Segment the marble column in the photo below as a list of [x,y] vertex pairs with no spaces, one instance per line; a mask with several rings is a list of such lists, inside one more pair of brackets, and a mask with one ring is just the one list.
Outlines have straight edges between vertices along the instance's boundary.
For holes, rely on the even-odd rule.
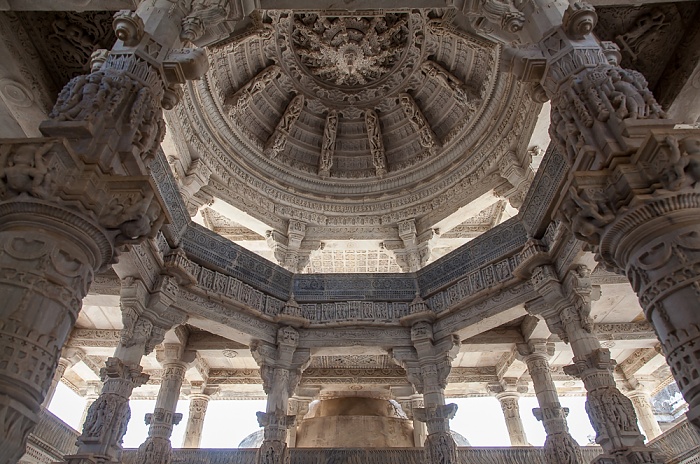
[[592,331],[589,317],[592,299],[597,299],[599,291],[590,284],[590,271],[583,265],[569,271],[561,282],[554,267],[550,265],[540,265],[533,270],[532,280],[534,288],[542,297],[541,302],[531,304],[527,310],[543,316],[550,330],[571,346],[574,355],[573,364],[564,368],[565,373],[582,379],[587,392],[586,410],[596,434],[596,442],[604,449],[604,455],[597,457],[596,462],[616,462],[633,464],[658,462],[650,449],[644,445],[644,438],[637,425],[637,418],[631,401],[617,388],[613,373],[615,361],[611,359],[609,350],[602,347]]
[[146,286],[141,280],[129,279],[122,281],[120,302],[124,327],[113,357],[108,358],[106,365],[100,372],[103,387],[98,399],[89,407],[81,436],[78,439],[78,449],[75,455],[66,456],[63,462],[67,464],[93,464],[120,461],[122,449],[121,443],[131,416],[129,401],[133,389],[144,384],[149,379],[140,365],[142,357],[152,351],[156,345],[162,342],[167,330],[186,321],[186,314],[171,307],[177,295],[177,287],[172,278],[163,275],[156,291],[149,293]]
[[145,420],[149,427],[148,437],[138,450],[136,464],[169,464],[171,461],[172,447],[170,439],[173,429],[182,420],[182,414],[175,412],[188,365],[195,359],[196,352],[185,350],[186,342],[186,334],[179,343],[164,343],[162,349],[157,350],[157,358],[163,369],[163,374],[159,391],[153,413],[146,414]]
[[[141,1],[136,12],[119,11],[113,22],[118,41],[110,53],[90,74],[73,78],[61,92],[48,120],[39,127],[45,138],[0,140],[0,298],[0,414],[0,464],[14,464],[24,454],[27,437],[37,421],[40,408],[53,379],[61,351],[71,331],[95,273],[114,262],[124,245],[138,243],[156,234],[166,217],[150,179],[148,169],[165,132],[162,108],[171,108],[178,102],[178,86],[205,73],[208,63],[203,50],[181,48],[184,42],[195,40],[211,23],[225,18],[214,18],[202,2],[197,2],[192,12],[192,2]],[[112,361],[104,374],[111,378],[118,376],[129,382],[139,376]]]
[[533,340],[525,344],[519,344],[517,348],[520,357],[526,364],[533,383],[538,402],[539,408],[533,409],[533,413],[537,419],[543,423],[547,436],[544,446],[546,464],[584,464],[581,451],[578,444],[569,433],[566,417],[569,409],[561,407],[555,385],[552,379],[549,359],[553,353],[553,345],[548,345],[544,340]]
[[85,392],[81,392],[86,401],[85,407],[80,422],[81,426],[81,430],[78,431],[82,433],[82,427],[87,417],[89,410],[92,405],[97,399],[102,389],[102,383],[99,381],[88,381],[84,391]]
[[504,381],[496,384],[488,385],[489,389],[500,403],[509,435],[511,446],[530,446],[521,419],[519,407],[519,400],[521,393],[527,392],[527,386],[518,386],[514,382],[510,382]]
[[698,187],[700,175],[696,166],[700,157],[700,129],[676,127],[675,121],[669,120],[649,89],[646,79],[638,72],[621,68],[619,48],[614,43],[600,43],[591,32],[597,21],[595,10],[585,3],[537,0],[523,4],[519,34],[522,47],[506,49],[504,62],[510,62],[513,72],[523,80],[532,82],[551,99],[552,115],[550,135],[569,168],[560,202],[560,219],[606,267],[625,274],[638,296],[646,317],[653,325],[675,379],[689,406],[687,417],[700,429],[700,313],[697,309],[700,298],[696,289],[700,284],[700,194]]
[[633,406],[640,424],[646,436],[647,440],[651,440],[662,434],[661,429],[655,417],[653,407],[651,403],[649,394],[645,391],[641,389],[637,389],[627,393],[627,397],[631,400]]
[[46,395],[42,404],[43,407],[48,408],[54,396],[59,383],[68,368],[70,368],[73,364],[71,360],[61,357],[59,360],[57,367]]
[[299,348],[299,333],[293,327],[283,326],[278,331],[276,339],[276,346],[268,343],[260,342],[251,344],[251,352],[256,361],[260,366],[264,389],[267,395],[266,411],[257,413],[259,425],[264,428],[264,441],[257,453],[256,462],[260,464],[285,464],[289,462],[289,451],[287,443],[288,430],[296,423],[296,415],[288,415],[289,401],[300,381],[302,372],[310,362],[310,349]]
[[432,324],[425,320],[419,320],[412,325],[411,334],[413,349],[394,348],[391,355],[406,369],[409,381],[423,397],[424,408],[413,408],[414,418],[426,424],[427,432],[425,443],[426,461],[435,464],[458,464],[456,444],[450,432],[449,421],[456,415],[457,404],[446,404],[444,392],[452,361],[459,351],[460,342],[457,336],[448,336],[438,340],[434,340]]
[[[290,398],[288,412],[289,415],[293,415],[297,418],[297,422],[309,412],[309,406],[313,398],[303,398],[295,395],[294,397]],[[296,446],[297,428],[296,426],[292,426],[288,431],[287,442],[288,446],[292,448]]]
[[190,401],[189,408],[189,414],[182,448],[199,448],[201,443],[202,433],[204,423],[207,409],[210,398],[210,394],[202,392],[192,393],[188,396]]

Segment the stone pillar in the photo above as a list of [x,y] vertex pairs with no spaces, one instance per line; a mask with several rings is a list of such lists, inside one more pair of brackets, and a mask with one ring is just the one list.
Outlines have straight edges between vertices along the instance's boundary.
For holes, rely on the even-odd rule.
[[422,448],[425,444],[427,434],[427,430],[425,422],[419,421],[414,414],[414,409],[420,409],[425,407],[422,395],[415,394],[408,398],[400,401],[402,407],[408,418],[412,420],[414,432],[414,446],[417,448]]
[[700,130],[695,128],[675,128],[653,96],[644,77],[639,72],[619,68],[620,52],[614,43],[599,43],[591,33],[597,20],[594,9],[583,2],[554,2],[536,0],[523,5],[523,13],[528,20],[520,23],[522,48],[505,50],[512,69],[521,79],[533,82],[551,99],[552,115],[550,135],[569,168],[560,202],[560,218],[569,228],[606,267],[625,274],[638,296],[646,317],[654,326],[675,379],[689,406],[687,415],[692,424],[700,428],[700,315],[697,310],[699,298],[696,288],[700,283],[700,192],[697,188],[700,176],[696,167],[700,153]]
[[255,459],[258,464],[285,464],[289,462],[289,452],[287,444],[287,431],[295,424],[296,416],[287,414],[289,406],[289,400],[300,381],[302,371],[308,364],[310,360],[310,350],[298,348],[299,334],[293,327],[285,326],[279,329],[277,335],[277,346],[262,342],[251,343],[251,351],[256,361],[260,366],[264,389],[267,395],[266,412],[257,412],[258,422],[264,429],[264,440]]
[[[145,421],[149,426],[148,439],[139,447],[137,455],[137,464],[169,464],[171,460],[172,448],[170,439],[174,425],[178,425],[182,418],[182,414],[175,412],[185,374],[189,363],[193,361],[196,353],[192,351],[185,351],[186,338],[186,333],[182,338],[180,343],[163,343],[163,349],[157,351],[157,357],[163,368],[163,374],[154,412],[146,414]],[[179,331],[184,334],[184,329]]]
[[392,355],[407,371],[408,379],[423,397],[424,408],[413,408],[414,418],[426,424],[427,434],[425,442],[426,458],[428,463],[458,464],[456,444],[450,432],[449,421],[457,412],[457,404],[445,404],[444,392],[451,367],[451,363],[459,350],[460,343],[457,336],[448,336],[436,341],[434,340],[432,325],[425,320],[419,320],[412,325],[411,334],[413,349],[396,348],[392,350]]
[[521,419],[518,402],[521,394],[527,392],[527,387],[518,386],[513,382],[502,381],[503,382],[489,386],[489,390],[493,393],[500,403],[503,413],[512,446],[530,446]]
[[68,359],[61,357],[59,360],[58,364],[50,385],[43,402],[42,405],[44,408],[48,408],[54,396],[59,383],[65,373],[67,369],[71,367],[73,363]]
[[[0,310],[0,433],[0,464],[14,464],[24,454],[26,439],[37,421],[40,408],[53,379],[60,353],[74,325],[95,272],[114,262],[123,245],[138,243],[156,234],[166,217],[150,180],[148,167],[165,132],[162,109],[176,105],[179,85],[204,73],[208,64],[203,50],[182,49],[181,30],[185,40],[194,40],[207,27],[222,19],[202,2],[181,2],[159,0],[141,2],[136,12],[120,11],[113,22],[118,41],[107,59],[89,75],[76,77],[64,87],[49,117],[39,128],[46,138],[1,140],[0,147],[0,293],[3,303]],[[108,377],[135,374],[112,362],[105,372]]]
[[102,385],[100,381],[88,381],[83,396],[85,398],[86,402],[83,414],[80,421],[81,426],[81,430],[79,430],[82,434],[82,426],[85,422],[90,408],[97,399],[102,389]]
[[552,379],[548,360],[553,353],[553,346],[548,344],[543,340],[538,341],[533,340],[525,344],[519,344],[517,348],[520,357],[527,365],[539,404],[539,408],[533,409],[533,413],[537,419],[543,423],[547,436],[545,443],[545,460],[547,464],[584,464],[581,451],[578,444],[569,433],[566,417],[569,409],[561,407],[555,385]]
[[68,464],[94,464],[120,461],[122,448],[121,443],[130,418],[129,398],[134,388],[143,385],[148,379],[148,375],[144,374],[140,365],[141,358],[152,351],[156,345],[162,342],[166,331],[175,325],[185,323],[186,315],[171,307],[177,295],[177,287],[171,277],[163,276],[156,291],[150,294],[142,281],[130,278],[122,281],[121,298],[122,317],[124,326],[114,356],[109,358],[100,373],[103,387],[98,399],[89,407],[82,433],[78,440],[78,449],[75,455],[66,456],[64,462]]
[[647,440],[651,440],[661,435],[662,431],[655,417],[653,407],[651,403],[649,394],[646,391],[638,389],[627,393],[627,395],[635,409],[636,415],[643,430],[646,435]]
[[561,283],[552,265],[541,265],[534,268],[532,279],[534,288],[542,297],[541,302],[529,305],[528,310],[543,316],[550,330],[571,346],[574,356],[572,365],[564,367],[565,372],[582,380],[587,392],[586,410],[596,434],[596,442],[601,445],[605,454],[597,458],[595,462],[646,463],[655,463],[652,452],[644,446],[644,438],[639,430],[632,402],[617,389],[613,373],[615,361],[611,359],[609,350],[602,348],[597,338],[591,331],[592,324],[589,319],[591,300],[598,298],[599,290],[590,284],[590,271],[583,265],[568,272]]
[[205,388],[201,388],[199,392],[194,392],[190,394],[189,414],[182,448],[199,448],[201,443],[202,433],[204,423],[207,409],[211,394]]
[[[294,397],[290,398],[288,412],[288,414],[296,417],[297,419],[302,418],[309,412],[309,405],[312,400],[311,398],[302,398],[295,395]],[[293,426],[288,430],[287,443],[290,448],[296,447],[297,427]]]

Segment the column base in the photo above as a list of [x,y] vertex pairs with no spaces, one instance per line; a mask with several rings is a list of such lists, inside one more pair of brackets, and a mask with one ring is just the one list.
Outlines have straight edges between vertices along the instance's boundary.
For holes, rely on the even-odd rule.
[[634,448],[630,448],[615,454],[603,454],[598,456],[592,460],[591,464],[663,464],[663,461],[658,459],[654,456],[654,450],[644,447],[636,447]]

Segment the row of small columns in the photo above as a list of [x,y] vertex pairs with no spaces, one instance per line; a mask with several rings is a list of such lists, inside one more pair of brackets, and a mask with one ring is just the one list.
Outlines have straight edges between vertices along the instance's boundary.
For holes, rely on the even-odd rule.
[[[141,280],[129,278],[122,282],[120,302],[124,327],[115,353],[101,370],[102,391],[87,411],[77,453],[64,459],[67,464],[83,464],[120,460],[121,442],[130,418],[129,399],[133,389],[149,380],[140,367],[142,357],[157,348],[156,357],[163,367],[163,374],[154,412],[145,416],[149,429],[148,438],[138,449],[138,463],[165,464],[170,461],[172,429],[182,418],[175,411],[187,369],[195,358],[195,352],[187,350],[186,315],[172,306],[178,287],[172,278],[163,275],[155,292],[149,292]],[[653,456],[643,443],[633,405],[616,387],[611,368],[614,363],[587,326],[587,315],[596,290],[591,284],[587,268],[579,267],[569,272],[562,283],[553,268],[545,265],[534,268],[532,282],[543,299],[528,306],[528,311],[537,313],[547,322],[548,328],[573,347],[574,363],[564,371],[581,377],[588,393],[587,411],[604,452],[595,462],[603,463],[613,455],[631,462],[639,456]],[[429,462],[457,462],[456,445],[450,432],[449,423],[458,408],[445,402],[445,390],[452,363],[460,348],[460,339],[453,335],[435,339],[432,321],[434,315],[418,295],[410,306],[410,316],[404,322],[411,323],[411,347],[397,347],[391,350],[392,357],[406,369],[408,379],[419,395],[411,399],[410,412],[416,424],[416,445],[424,445]],[[310,360],[309,348],[299,348],[299,333],[293,326],[280,326],[275,344],[255,340],[251,345],[251,353],[259,365],[264,389],[268,396],[266,410],[257,414],[260,426],[264,428],[264,441],[258,453],[258,463],[283,462],[288,454],[288,443],[294,442],[295,418],[308,410],[308,401],[298,398],[290,401]],[[534,339],[524,334],[526,342],[517,345],[518,356],[527,365],[540,407],[532,411],[546,430],[545,455],[548,464],[564,462],[583,463],[580,448],[569,433],[566,421],[567,410],[560,405],[548,360],[553,355],[553,345],[545,339]],[[519,414],[517,387],[505,381],[491,388],[502,405],[513,446],[528,445]],[[185,447],[198,447],[209,396],[203,387],[190,401],[190,418],[186,432]],[[652,433],[658,429],[647,396],[637,394],[635,404],[645,428]],[[76,353],[66,352],[52,383],[51,392],[67,367],[79,357]]]

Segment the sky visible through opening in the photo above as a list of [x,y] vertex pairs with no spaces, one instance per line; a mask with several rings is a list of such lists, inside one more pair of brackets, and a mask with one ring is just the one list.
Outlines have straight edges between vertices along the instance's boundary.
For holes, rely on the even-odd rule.
[[[246,437],[259,429],[255,413],[265,410],[265,400],[210,400],[203,429],[201,448],[235,448]],[[495,397],[478,397],[480,398],[447,399],[459,406],[456,417],[451,422],[451,428],[466,437],[473,446],[510,446],[505,420],[498,401]],[[50,411],[76,430],[80,430],[81,426],[80,422],[85,408],[86,401],[62,383],[59,383],[57,391],[49,407]],[[561,405],[569,408],[568,424],[572,435],[580,445],[586,445],[595,434],[591,426],[584,408],[585,397],[560,397]],[[147,437],[148,427],[144,422],[144,414],[152,412],[155,406],[155,400],[131,400],[131,419],[124,440],[124,448],[137,448]],[[521,397],[519,403],[521,416],[528,440],[533,446],[542,446],[546,437],[542,424],[536,420],[531,411],[538,405],[535,397]],[[175,426],[171,440],[174,448],[181,447],[188,416],[189,400],[179,400],[176,412],[183,413],[183,418],[179,425]]]

